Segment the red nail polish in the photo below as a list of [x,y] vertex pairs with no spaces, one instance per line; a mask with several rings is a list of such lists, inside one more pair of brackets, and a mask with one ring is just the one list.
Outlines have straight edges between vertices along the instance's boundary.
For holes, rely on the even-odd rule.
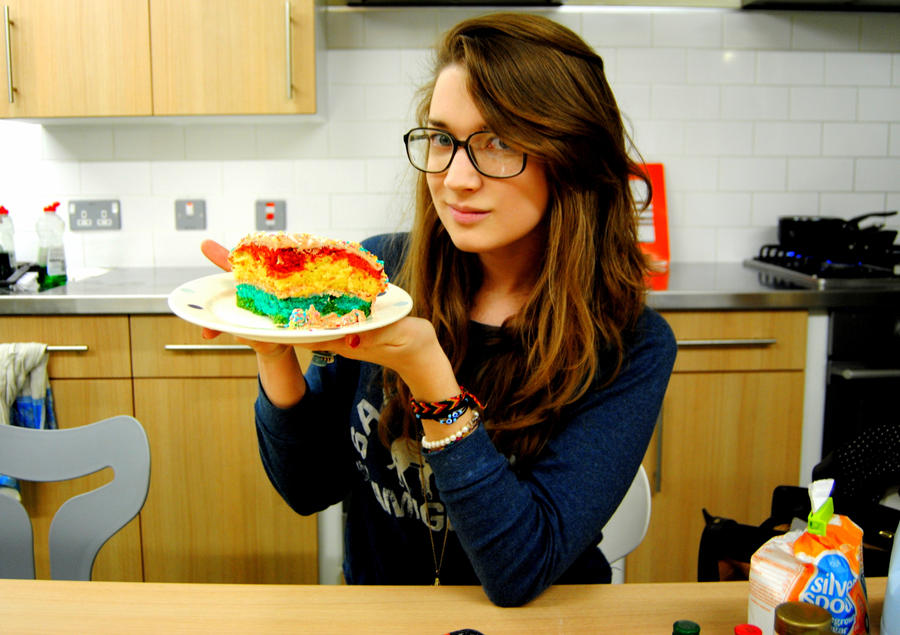
[[349,336],[348,340],[348,344],[351,348],[355,348],[359,346],[360,342],[360,338],[359,336],[354,334],[354,335]]

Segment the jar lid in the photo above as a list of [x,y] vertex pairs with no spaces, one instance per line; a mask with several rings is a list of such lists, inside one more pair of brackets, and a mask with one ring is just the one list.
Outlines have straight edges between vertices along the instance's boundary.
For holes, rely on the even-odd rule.
[[775,616],[775,632],[780,633],[798,633],[810,630],[819,630],[830,631],[832,619],[831,615],[826,609],[810,603],[793,601],[780,604],[776,607]]
[[760,627],[750,624],[741,624],[734,627],[734,635],[762,635],[762,630]]

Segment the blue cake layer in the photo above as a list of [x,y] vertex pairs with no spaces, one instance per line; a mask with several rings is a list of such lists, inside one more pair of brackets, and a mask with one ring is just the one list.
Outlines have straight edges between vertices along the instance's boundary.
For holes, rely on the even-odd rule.
[[299,308],[306,310],[312,305],[322,316],[332,313],[343,315],[355,309],[360,309],[368,318],[372,304],[359,298],[347,295],[336,296],[328,294],[320,294],[301,297],[294,297],[281,299],[250,284],[242,283],[236,286],[237,305],[256,314],[268,317],[280,325],[287,325],[293,310]]

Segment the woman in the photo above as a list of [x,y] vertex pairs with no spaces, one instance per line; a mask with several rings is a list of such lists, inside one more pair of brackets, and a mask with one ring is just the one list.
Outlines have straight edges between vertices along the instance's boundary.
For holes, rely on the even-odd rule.
[[[597,546],[604,526],[629,487],[648,444],[675,358],[674,336],[662,318],[644,305],[647,265],[636,240],[635,211],[628,177],[642,175],[628,154],[627,137],[600,58],[573,32],[547,19],[525,14],[497,14],[465,21],[449,32],[437,52],[434,80],[423,92],[418,127],[404,136],[410,161],[420,172],[415,220],[410,234],[375,237],[363,244],[384,259],[393,282],[411,292],[415,314],[380,329],[309,347],[337,352],[336,362],[302,373],[290,346],[256,343],[261,388],[255,412],[262,460],[273,485],[297,512],[309,515],[344,500],[347,513],[344,572],[348,584],[481,584],[491,601],[504,606],[523,605],[554,583],[609,582],[611,569]],[[225,249],[208,241],[203,249],[213,261],[224,265]]]

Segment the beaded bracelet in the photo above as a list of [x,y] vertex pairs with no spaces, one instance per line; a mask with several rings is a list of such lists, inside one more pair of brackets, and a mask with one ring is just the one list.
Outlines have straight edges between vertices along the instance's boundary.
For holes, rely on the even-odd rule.
[[418,420],[424,419],[435,420],[444,425],[450,425],[456,422],[462,414],[472,406],[484,407],[472,393],[460,386],[461,393],[450,399],[434,402],[420,401],[410,398],[410,408]]
[[478,411],[473,411],[472,419],[456,432],[450,435],[434,441],[429,441],[422,437],[421,444],[423,451],[429,452],[442,449],[468,436],[478,425],[480,418]]

